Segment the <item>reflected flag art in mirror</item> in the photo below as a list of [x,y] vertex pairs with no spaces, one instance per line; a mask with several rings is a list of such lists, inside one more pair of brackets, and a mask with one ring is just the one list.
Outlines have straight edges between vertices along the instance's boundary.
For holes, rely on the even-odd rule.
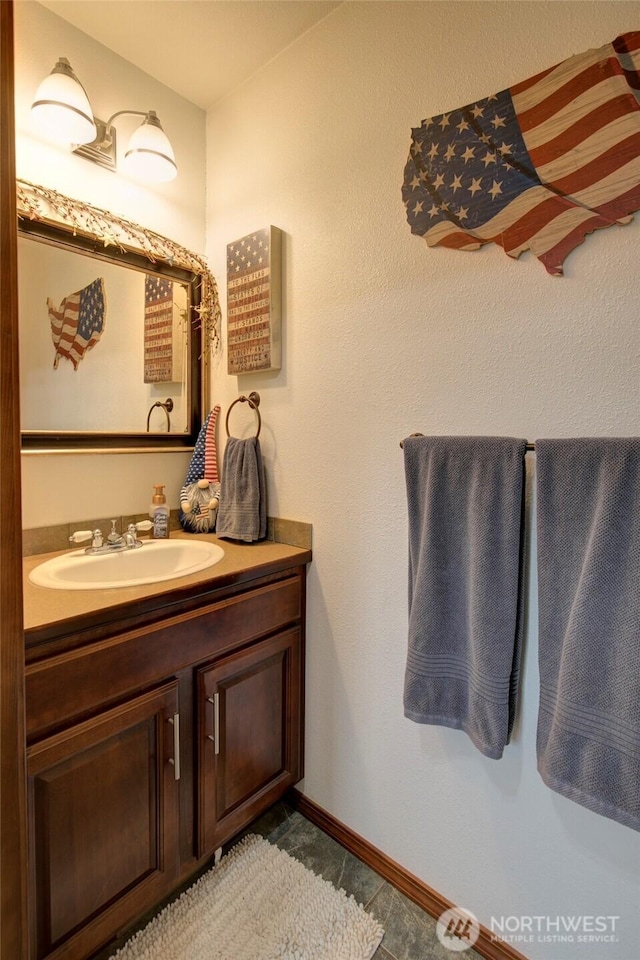
[[592,230],[629,222],[640,207],[640,31],[624,34],[608,44],[573,57],[495,95],[430,118],[412,131],[412,142],[406,166],[402,194],[411,231],[424,238],[429,246],[440,245],[459,250],[475,250],[487,243],[497,243],[513,259],[529,248],[551,275],[562,275],[564,259]]
[[93,348],[102,336],[105,318],[105,298],[104,279],[98,278],[85,287],[65,297],[57,309],[51,299],[47,297],[47,304],[55,353],[53,367],[57,370],[61,356],[69,359],[76,371],[85,353]]
[[183,354],[186,347],[186,327],[181,320],[181,316],[186,314],[187,307],[185,290],[170,279],[146,273],[144,289],[144,383],[176,383],[181,381],[183,376]]
[[147,274],[145,278],[144,354],[144,383],[167,382],[172,381],[173,331],[173,283],[169,280]]

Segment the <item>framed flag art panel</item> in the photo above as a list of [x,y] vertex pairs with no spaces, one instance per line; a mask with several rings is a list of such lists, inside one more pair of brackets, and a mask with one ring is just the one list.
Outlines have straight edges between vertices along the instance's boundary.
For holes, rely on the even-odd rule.
[[227,245],[227,332],[228,374],[233,375],[281,369],[282,249],[282,232],[276,227],[270,225]]

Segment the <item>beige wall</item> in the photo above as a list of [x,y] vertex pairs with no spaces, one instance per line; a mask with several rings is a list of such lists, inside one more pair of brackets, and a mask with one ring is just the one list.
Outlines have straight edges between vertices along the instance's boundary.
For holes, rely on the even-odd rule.
[[[424,117],[497,91],[581,50],[639,26],[640,3],[540,2],[346,3],[211,111],[207,129],[207,250],[215,275],[225,277],[225,244],[271,222],[284,230],[285,290],[284,354],[282,372],[227,379],[221,356],[212,400],[226,405],[241,392],[258,389],[262,396],[262,445],[269,477],[270,513],[314,523],[314,559],[309,576],[307,793],[406,867],[489,924],[492,915],[614,914],[619,916],[619,945],[515,944],[536,960],[627,960],[636,955],[639,836],[547,790],[534,769],[537,698],[535,561],[530,562],[530,607],[520,719],[513,742],[499,762],[481,757],[461,732],[412,724],[402,717],[402,684],[406,638],[406,506],[399,439],[411,432],[513,434],[527,437],[637,433],[640,411],[637,258],[640,223],[595,234],[567,260],[565,278],[551,278],[529,254],[513,263],[495,246],[470,255],[428,248],[407,227],[399,193],[411,129]],[[203,113],[32,2],[17,5],[18,174],[136,219],[196,250],[205,248]],[[166,126],[184,124],[174,140],[181,177],[152,192],[32,140],[23,116],[37,83],[59,55],[67,55],[86,86],[99,117],[127,105],[156,108]],[[180,487],[186,455],[24,458],[25,527],[146,509],[153,481]],[[248,410],[234,409],[233,433],[252,429]]]
[[[16,104],[16,160],[18,177],[50,187],[123,216],[171,238],[197,253],[205,250],[205,116],[203,111],[31,0],[21,0],[15,6]],[[38,138],[30,126],[30,105],[39,82],[50,72],[59,56],[67,56],[87,91],[95,114],[104,120],[119,109],[155,109],[173,143],[180,174],[174,182],[149,187],[92,164]],[[188,469],[189,456],[183,453],[149,454],[104,456],[22,456],[23,527],[29,528],[106,516],[147,511],[153,483],[166,483],[169,506],[177,508],[179,491]],[[118,124],[119,146],[122,150],[137,123],[136,118],[125,118]],[[113,391],[119,391],[114,376]]]
[[523,952],[539,960],[630,960],[635,954],[640,836],[547,790],[535,770],[537,700],[535,561],[530,563],[529,592],[531,597],[520,717],[513,743],[498,762],[481,757],[462,732],[413,724],[403,718],[402,693],[407,613],[407,532],[401,439],[412,431],[540,437],[637,433],[640,420],[638,252],[640,221],[594,234],[567,259],[565,278],[551,278],[530,254],[514,262],[495,246],[471,254],[431,249],[408,231],[400,191],[411,131],[423,118],[489,95],[576,53],[639,27],[640,4],[608,2],[345,3],[210,112],[208,120],[208,194],[207,251],[215,274],[224,277],[226,243],[271,223],[284,230],[285,292],[284,358],[282,372],[227,379],[225,400],[253,388],[262,392],[263,448],[269,476],[270,513],[314,522],[314,559],[309,575],[306,793],[447,897],[476,912],[485,924],[500,914],[619,914],[619,945],[520,943]]

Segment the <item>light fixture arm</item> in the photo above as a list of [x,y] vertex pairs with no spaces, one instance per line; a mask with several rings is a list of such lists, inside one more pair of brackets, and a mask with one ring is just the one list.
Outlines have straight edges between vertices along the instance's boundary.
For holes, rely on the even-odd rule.
[[[105,125],[109,127],[116,118],[123,115],[136,116],[146,117],[150,111],[140,111],[124,110],[120,110],[115,113],[107,120]],[[156,114],[152,110],[151,113]]]
[[155,111],[144,111],[120,110],[110,116],[107,121],[103,121],[97,118],[94,118],[96,124],[97,132],[96,138],[90,146],[95,147],[109,147],[115,142],[115,130],[112,129],[114,120],[122,115],[142,117],[146,118],[146,122],[160,126]]

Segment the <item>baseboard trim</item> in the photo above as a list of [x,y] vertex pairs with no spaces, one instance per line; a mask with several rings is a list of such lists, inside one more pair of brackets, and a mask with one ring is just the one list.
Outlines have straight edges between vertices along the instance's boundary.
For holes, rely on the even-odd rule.
[[[403,894],[436,919],[446,910],[455,905],[352,830],[294,787],[287,795],[293,807],[375,871]],[[496,939],[489,929],[481,925],[479,938],[474,947],[475,951],[487,960],[528,960],[525,956],[506,943]]]

